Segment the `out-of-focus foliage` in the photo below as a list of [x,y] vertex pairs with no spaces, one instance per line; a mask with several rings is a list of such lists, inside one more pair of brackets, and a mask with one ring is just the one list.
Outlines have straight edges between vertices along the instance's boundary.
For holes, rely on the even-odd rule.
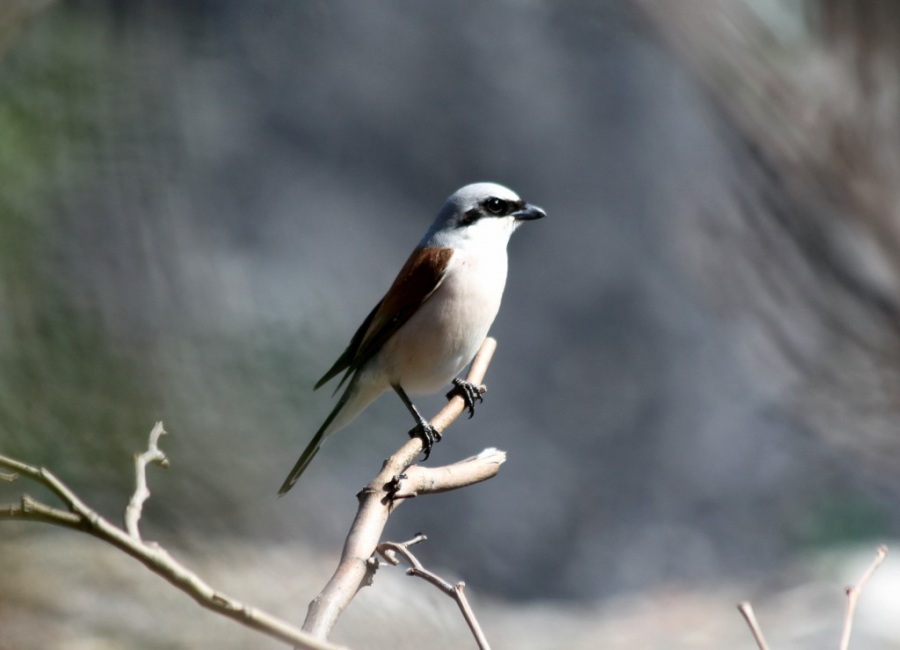
[[895,395],[900,376],[900,127],[900,5],[891,1],[755,2],[728,0],[710,8],[706,3],[689,0],[668,8],[653,2],[641,3],[656,27],[696,77],[719,114],[723,141],[728,145],[727,174],[699,200],[687,202],[684,208],[693,214],[689,245],[701,285],[743,335],[739,338],[745,358],[771,388],[772,397],[833,449],[840,449],[873,476],[890,481],[900,460],[900,406]]
[[104,101],[109,84],[128,82],[117,74],[116,39],[110,37],[108,23],[92,21],[61,8],[40,19],[0,61],[0,311],[0,435],[4,452],[30,458],[50,466],[78,470],[85,484],[104,485],[113,477],[124,475],[119,464],[133,443],[119,436],[146,426],[149,415],[144,398],[154,388],[141,378],[139,364],[111,342],[98,314],[73,300],[71,279],[59,263],[61,256],[92,253],[67,249],[68,242],[56,234],[68,232],[70,219],[90,219],[90,215],[73,215],[72,202],[81,192],[92,191],[97,168],[102,162],[104,131],[115,127]]

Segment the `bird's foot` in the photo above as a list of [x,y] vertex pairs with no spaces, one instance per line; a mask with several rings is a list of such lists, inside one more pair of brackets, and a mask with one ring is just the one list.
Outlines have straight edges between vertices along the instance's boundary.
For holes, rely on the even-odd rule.
[[452,382],[455,387],[449,391],[446,396],[448,400],[456,396],[461,397],[464,401],[465,405],[469,412],[469,418],[473,418],[475,402],[483,402],[483,395],[486,391],[485,386],[478,386],[472,383],[459,378],[454,378]]
[[442,436],[439,430],[423,420],[409,431],[410,438],[419,437],[423,444],[424,460],[428,460],[433,445],[441,440]]

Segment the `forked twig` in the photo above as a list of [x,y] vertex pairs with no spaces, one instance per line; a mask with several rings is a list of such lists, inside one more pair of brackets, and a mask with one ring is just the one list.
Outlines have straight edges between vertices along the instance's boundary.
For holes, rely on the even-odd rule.
[[[145,543],[141,538],[139,527],[143,506],[150,494],[146,478],[146,466],[152,462],[165,467],[168,461],[158,446],[159,439],[165,432],[160,422],[151,431],[147,450],[135,457],[136,487],[126,508],[124,528],[115,526],[92,509],[50,471],[0,455],[0,466],[12,472],[0,474],[0,478],[12,481],[22,476],[43,484],[63,502],[65,509],[52,506],[23,495],[18,504],[0,504],[0,519],[44,522],[85,532],[114,546],[133,557],[207,608],[263,633],[301,648],[336,650],[340,647],[325,640],[339,615],[361,587],[369,582],[375,569],[372,561],[378,541],[391,511],[408,497],[454,489],[482,481],[496,475],[505,459],[505,452],[489,449],[473,457],[446,467],[430,468],[410,467],[422,450],[422,439],[412,438],[386,462],[381,472],[358,496],[360,506],[345,544],[341,562],[320,596],[312,602],[302,631],[262,611],[249,607],[209,586],[190,570],[175,560],[158,544]],[[496,347],[496,341],[488,337],[471,365],[467,380],[480,385]],[[461,414],[465,406],[462,398],[454,397],[430,422],[442,432]],[[454,587],[465,602],[462,583]],[[412,469],[408,478],[403,472]]]
[[[848,650],[855,611],[862,590],[877,569],[885,560],[888,550],[886,546],[882,545],[877,549],[875,557],[869,566],[856,583],[846,588],[847,601],[839,650]],[[762,631],[755,617],[752,607],[748,601],[742,601],[737,607],[750,629],[759,650],[768,650]]]
[[862,590],[877,569],[885,560],[888,550],[887,546],[883,545],[876,550],[875,557],[869,566],[855,584],[846,588],[847,602],[840,645],[840,650],[848,650],[853,621],[857,604]]
[[[489,478],[497,473],[506,455],[496,450],[488,451],[449,467],[457,469],[442,475],[443,468],[424,469],[422,473],[417,469],[410,467],[422,450],[422,438],[416,437],[410,439],[386,461],[381,471],[357,496],[359,503],[357,514],[347,536],[338,566],[329,581],[317,597],[310,603],[303,629],[322,639],[327,637],[340,615],[362,587],[371,583],[376,565],[372,560],[390,513],[409,496],[456,488]],[[496,341],[489,337],[485,341],[472,363],[466,380],[476,385],[481,384],[496,347]],[[440,431],[444,431],[465,409],[464,399],[456,396],[429,422]],[[429,479],[424,483],[419,480],[424,473]],[[405,473],[411,480],[409,486],[404,479]],[[463,476],[468,477],[467,481],[456,480]],[[468,464],[461,469],[456,466]]]
[[[244,604],[212,588],[193,572],[174,559],[161,546],[143,542],[138,534],[133,534],[113,524],[89,507],[67,486],[47,469],[36,467],[8,457],[0,455],[0,466],[13,471],[17,475],[31,479],[49,488],[64,504],[65,510],[46,504],[23,494],[18,503],[0,505],[0,519],[44,522],[85,532],[112,545],[138,560],[148,568],[190,596],[200,605],[258,631],[299,648],[318,650],[339,650],[339,646],[317,639],[293,626],[262,611]],[[131,520],[130,528],[136,530],[142,505],[149,495],[144,477],[139,468],[137,488],[127,508],[126,520]],[[160,451],[152,452],[163,430],[159,422],[152,432],[146,462],[135,459],[137,463],[158,462]],[[141,489],[142,480],[145,493]]]
[[142,453],[135,455],[135,490],[126,508],[124,517],[126,529],[131,536],[140,541],[141,537],[139,527],[139,523],[142,513],[143,504],[149,498],[150,494],[146,479],[146,466],[152,462],[157,464],[164,468],[168,467],[169,463],[168,459],[158,446],[160,436],[166,433],[161,422],[157,422],[149,436],[148,449]]
[[410,546],[417,544],[427,539],[426,535],[420,533],[407,542],[398,543],[394,542],[386,542],[379,544],[376,550],[389,563],[396,566],[399,562],[398,554],[411,566],[406,571],[407,575],[422,578],[450,597],[455,601],[481,650],[490,650],[490,646],[477,620],[464,592],[466,582],[460,581],[453,585],[434,573],[427,570],[409,549]]

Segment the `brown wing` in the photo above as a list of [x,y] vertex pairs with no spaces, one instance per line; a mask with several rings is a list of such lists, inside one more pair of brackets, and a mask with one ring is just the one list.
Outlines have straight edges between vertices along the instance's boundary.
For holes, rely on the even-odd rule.
[[340,373],[346,371],[338,387],[343,384],[352,372],[360,368],[379,351],[384,344],[434,292],[443,280],[449,261],[453,253],[452,248],[415,248],[386,294],[370,313],[353,337],[349,345],[332,367],[316,384],[316,389]]

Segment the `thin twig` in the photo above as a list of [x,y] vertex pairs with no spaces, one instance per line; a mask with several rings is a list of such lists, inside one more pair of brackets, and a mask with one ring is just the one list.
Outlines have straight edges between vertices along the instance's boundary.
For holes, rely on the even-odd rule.
[[151,431],[147,450],[142,453],[135,455],[135,490],[126,508],[124,517],[126,529],[131,536],[137,540],[141,540],[139,525],[144,502],[149,498],[150,494],[146,479],[146,466],[152,462],[157,464],[164,468],[168,467],[169,462],[167,457],[158,447],[159,438],[166,433],[161,422],[157,422]]
[[875,557],[869,566],[859,579],[855,585],[846,588],[847,602],[840,645],[840,650],[848,650],[855,610],[862,590],[877,569],[885,560],[888,550],[887,546],[882,545],[876,551]]
[[[303,629],[321,639],[327,638],[340,615],[362,587],[370,583],[377,565],[371,561],[390,513],[404,500],[395,498],[398,481],[422,451],[422,440],[416,437],[410,439],[386,461],[381,471],[357,496],[359,503],[358,511],[347,536],[339,563],[332,577],[317,597],[310,603]],[[496,348],[496,341],[489,337],[485,341],[472,363],[466,380],[478,386],[482,381]],[[464,410],[465,404],[461,397],[455,396],[429,423],[440,431],[444,431]]]
[[0,520],[21,520],[48,523],[85,532],[112,545],[133,557],[191,597],[202,606],[255,630],[299,648],[318,650],[339,650],[339,646],[330,644],[260,610],[248,606],[212,588],[198,576],[173,558],[157,544],[148,544],[111,523],[89,507],[49,470],[32,466],[12,458],[0,455],[0,465],[49,488],[65,504],[65,510],[45,504],[24,494],[18,504],[0,505]]
[[406,570],[407,575],[422,578],[450,597],[456,602],[478,645],[481,650],[490,650],[490,646],[465,595],[465,583],[460,581],[453,585],[432,572],[427,570],[409,549],[409,547],[426,540],[426,535],[420,533],[412,539],[404,543],[386,542],[378,545],[376,550],[391,564],[396,566],[399,562],[396,556],[400,554],[411,567]]
[[758,623],[751,605],[748,601],[743,601],[738,604],[737,608],[745,620],[750,629],[759,650],[768,650],[768,646],[764,638],[761,628]]

